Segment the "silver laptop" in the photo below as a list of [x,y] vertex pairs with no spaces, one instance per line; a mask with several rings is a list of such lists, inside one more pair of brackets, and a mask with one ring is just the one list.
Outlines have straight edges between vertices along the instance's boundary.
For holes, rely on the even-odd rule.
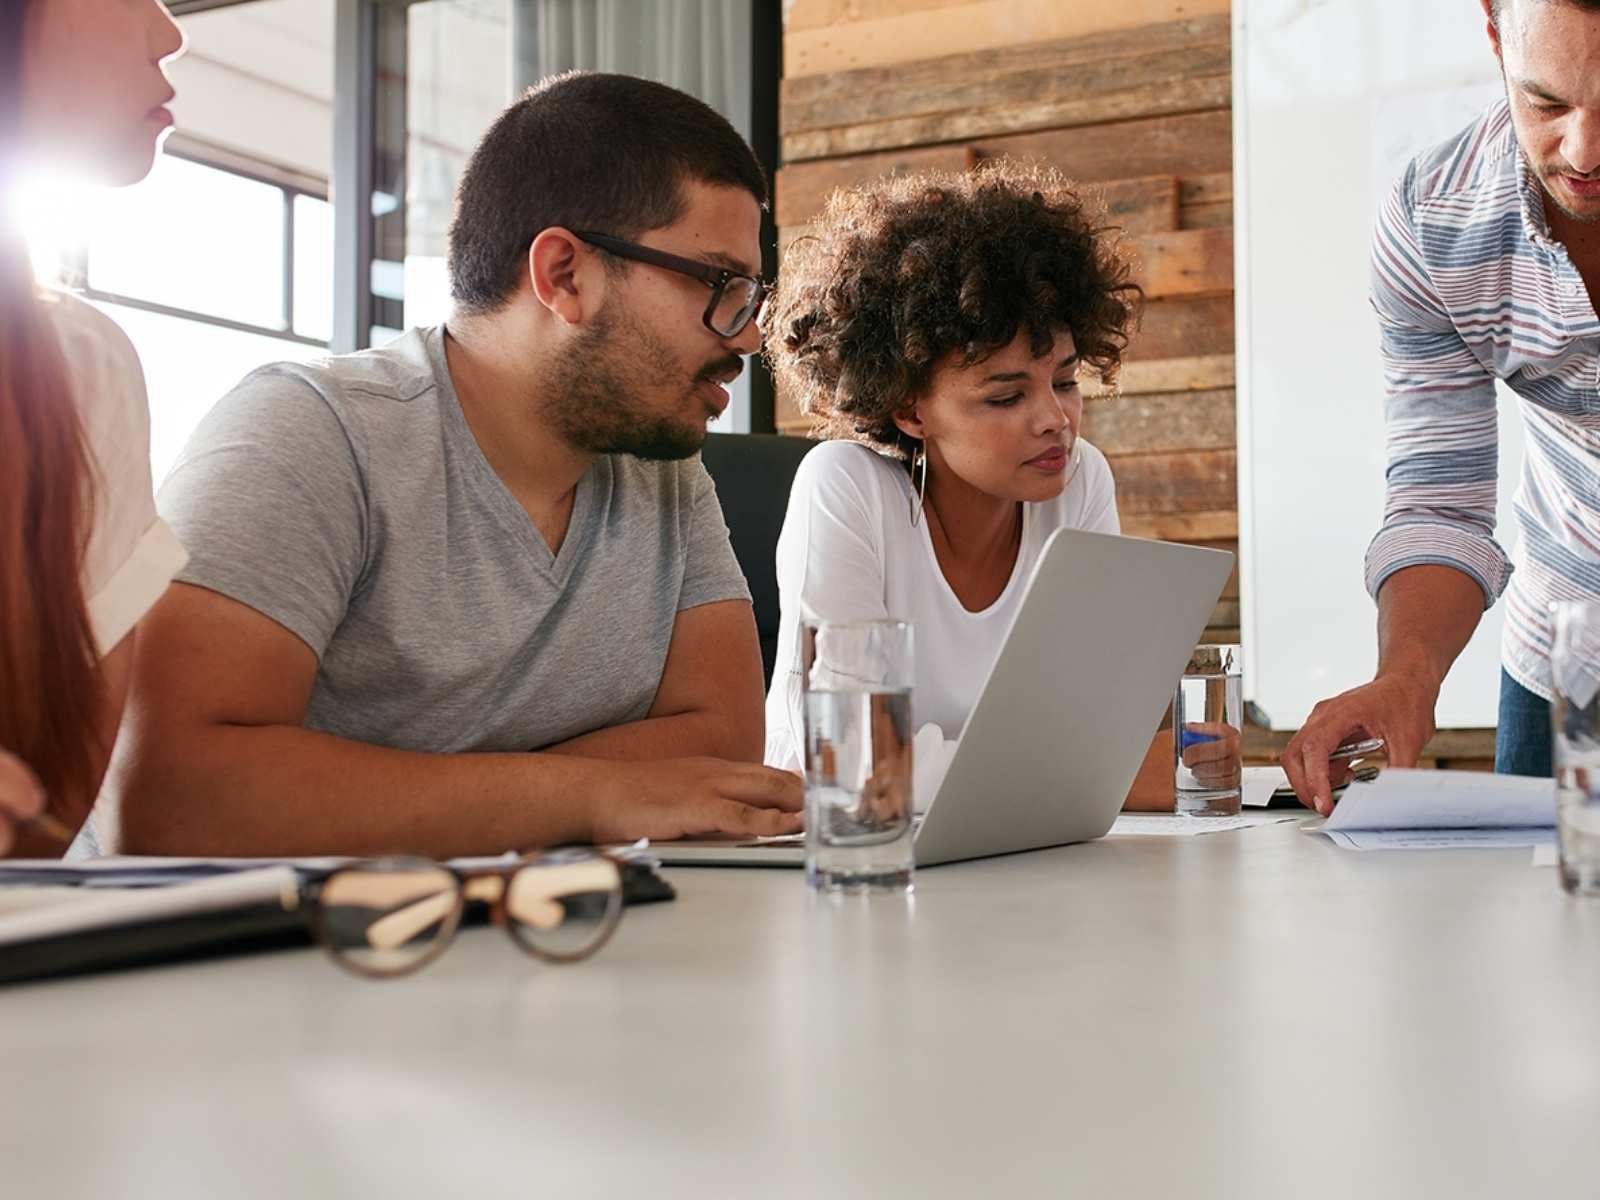
[[[1233,554],[1198,547],[1060,529],[1049,540],[1030,581],[1014,624],[965,725],[949,767],[915,831],[915,859],[918,867],[1092,840],[1106,834],[1123,803],[1195,644],[1199,639],[1232,568]],[[799,865],[803,858],[803,837],[659,842],[652,848],[667,865]]]

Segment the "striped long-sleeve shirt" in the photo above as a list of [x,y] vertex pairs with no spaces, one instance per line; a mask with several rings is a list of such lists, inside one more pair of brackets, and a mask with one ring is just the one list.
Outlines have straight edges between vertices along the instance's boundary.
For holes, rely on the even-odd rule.
[[[1564,247],[1549,235],[1541,185],[1519,149],[1507,105],[1502,101],[1455,138],[1413,160],[1380,214],[1373,244],[1372,299],[1379,318],[1386,379],[1387,485],[1383,525],[1366,553],[1366,583],[1373,596],[1393,572],[1422,563],[1445,564],[1469,574],[1483,589],[1486,608],[1506,592],[1501,660],[1511,676],[1538,695],[1549,697],[1550,603],[1563,599],[1600,598],[1600,317]],[[1515,502],[1518,537],[1514,565],[1493,537],[1497,491],[1496,379],[1514,390],[1526,432],[1525,460]]]

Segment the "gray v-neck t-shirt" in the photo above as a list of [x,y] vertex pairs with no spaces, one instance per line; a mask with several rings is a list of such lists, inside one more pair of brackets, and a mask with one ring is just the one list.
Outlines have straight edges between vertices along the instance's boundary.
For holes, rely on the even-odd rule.
[[445,362],[443,327],[414,330],[385,348],[311,363],[269,365],[248,376],[202,421],[161,490],[157,506],[191,556],[178,581],[205,587],[251,607],[297,635],[320,660],[305,727],[373,744],[432,752],[531,750],[647,716],[658,687],[678,612],[707,603],[749,597],[711,480],[698,457],[671,463],[603,455],[579,481],[566,538],[556,556],[483,456],[462,414]]

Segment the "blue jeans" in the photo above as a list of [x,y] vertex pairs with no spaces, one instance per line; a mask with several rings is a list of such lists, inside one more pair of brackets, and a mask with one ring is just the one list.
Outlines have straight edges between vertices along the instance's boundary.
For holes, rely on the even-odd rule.
[[1515,681],[1502,668],[1496,743],[1496,773],[1552,778],[1552,734],[1550,704]]

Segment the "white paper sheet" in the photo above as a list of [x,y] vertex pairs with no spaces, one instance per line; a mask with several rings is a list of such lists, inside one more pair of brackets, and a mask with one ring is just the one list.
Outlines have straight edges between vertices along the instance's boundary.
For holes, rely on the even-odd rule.
[[206,879],[274,866],[288,866],[306,872],[328,871],[355,860],[348,857],[330,856],[295,858],[208,858],[169,856],[128,856],[113,855],[78,859],[13,859],[0,863],[0,892],[32,883],[43,886],[56,884],[130,888],[167,885]]
[[1275,791],[1289,786],[1287,775],[1280,766],[1246,766],[1242,772],[1242,805],[1248,808],[1264,808],[1268,806]]
[[933,802],[958,746],[958,741],[945,739],[941,727],[933,723],[925,723],[913,737],[913,804],[915,813],[925,812]]
[[1293,812],[1277,813],[1251,813],[1230,817],[1192,817],[1180,814],[1152,813],[1125,813],[1118,816],[1107,836],[1193,836],[1298,820],[1306,814]]
[[1416,770],[1389,768],[1372,781],[1348,786],[1329,818],[1315,830],[1344,848],[1359,850],[1393,849],[1403,850],[1540,846],[1552,839],[1555,820],[1553,783],[1549,780],[1464,771]]
[[1315,831],[1325,833],[1336,845],[1355,850],[1411,850],[1538,847],[1549,845],[1553,848],[1554,830],[1531,827],[1480,829],[1368,830],[1343,831],[1320,828]]
[[[360,860],[346,856],[323,856],[292,858],[208,858],[136,856],[107,856],[76,860],[40,859],[13,859],[0,863],[0,897],[26,886],[80,885],[90,889],[160,887],[280,866],[314,876]],[[463,870],[478,870],[507,865],[521,856],[508,850],[502,854],[451,859],[447,865]],[[606,846],[608,853],[636,862],[658,865],[645,839],[631,844]]]
[[1553,828],[1555,823],[1554,788],[1551,780],[1466,771],[1415,770],[1389,768],[1370,783],[1356,783],[1347,788],[1321,831],[1453,829]]
[[280,903],[287,909],[298,903],[299,877],[291,867],[275,866],[156,888],[94,890],[82,900],[34,907],[8,914],[0,924],[0,946],[97,928],[110,927],[260,903]]
[[0,922],[12,914],[43,908],[53,908],[92,899],[97,893],[74,887],[48,886],[11,886],[0,888]]

